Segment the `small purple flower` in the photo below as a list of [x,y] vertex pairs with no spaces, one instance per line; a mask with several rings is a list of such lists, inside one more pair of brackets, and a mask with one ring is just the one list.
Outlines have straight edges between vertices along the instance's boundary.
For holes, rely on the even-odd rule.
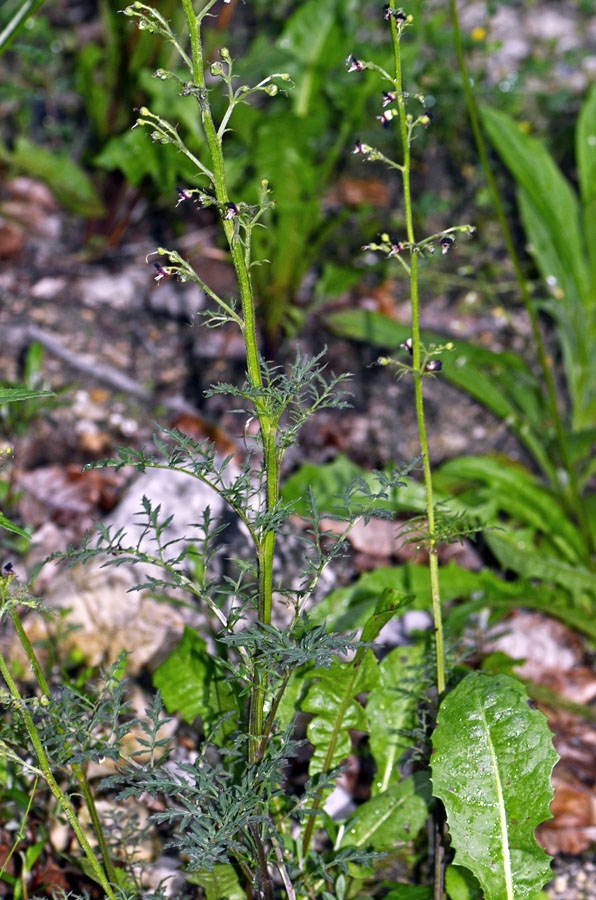
[[397,110],[393,109],[387,109],[382,112],[382,115],[375,117],[382,122],[383,127],[389,127],[391,121],[394,117],[398,115]]
[[441,248],[441,253],[444,255],[448,253],[454,242],[454,238],[446,235],[440,239],[439,244]]
[[396,101],[396,96],[394,93],[386,91],[382,91],[383,100],[382,104],[383,108]]
[[226,210],[224,214],[224,219],[230,220],[236,217],[239,213],[239,208],[232,202],[226,202]]
[[360,140],[356,140],[354,147],[352,151],[353,154],[369,155],[373,149],[368,145],[363,142],[362,144]]
[[356,71],[360,72],[365,68],[364,63],[356,58],[353,54],[350,54],[346,60],[346,64],[348,67],[348,72]]
[[413,344],[412,339],[413,338],[409,337],[401,344],[400,343],[400,348],[405,349],[411,356],[413,353]]
[[400,254],[403,250],[403,244],[400,242],[391,242],[391,248],[388,254],[388,257],[394,257]]
[[388,22],[391,18],[395,19],[399,31],[403,25],[407,21],[407,17],[402,10],[396,10],[391,8],[389,4],[384,5],[384,13],[383,18]]
[[177,207],[181,203],[192,198],[192,193],[188,190],[178,187],[177,192],[179,200],[178,199]]
[[169,273],[167,269],[162,266],[159,262],[154,262],[154,266],[156,270],[156,274],[154,280],[157,282],[161,281],[164,277],[168,277],[170,273]]
[[433,114],[429,111],[420,116],[419,122],[424,126],[422,127],[426,128],[430,125],[433,119]]
[[427,362],[424,368],[424,372],[440,372],[442,369],[442,363],[439,359],[434,359]]

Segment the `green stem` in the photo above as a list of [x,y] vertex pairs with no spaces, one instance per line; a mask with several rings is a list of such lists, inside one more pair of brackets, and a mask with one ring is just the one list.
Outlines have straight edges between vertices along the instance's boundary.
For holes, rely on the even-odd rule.
[[44,779],[53,795],[61,805],[81,847],[87,858],[95,876],[110,900],[117,900],[105,872],[94,853],[84,832],[79,822],[69,797],[61,790],[54,777],[48,760],[32,718],[20,693],[12,677],[2,654],[0,654],[0,672],[8,688],[10,694],[23,717],[24,723],[42,771]]
[[541,333],[538,318],[505,215],[498,187],[490,166],[476,101],[466,66],[456,0],[450,0],[450,10],[457,58],[462,80],[466,104],[479,158],[490,193],[507,251],[512,264],[524,307],[528,316],[540,367],[547,394],[548,404],[555,429],[558,450],[568,481],[568,486],[562,485],[560,480],[558,486],[569,512],[574,514],[590,555],[596,551],[595,539],[587,517],[578,484],[576,470],[571,457],[566,432],[558,406],[555,386],[552,372]]
[[[445,692],[445,675],[443,629],[438,569],[438,557],[435,536],[435,525],[433,492],[427,436],[424,412],[421,364],[421,350],[419,314],[418,267],[418,255],[412,251],[410,258],[410,281],[412,332],[412,365],[414,372],[415,402],[417,420],[423,463],[423,473],[426,495],[426,509],[429,533],[429,564],[436,657],[436,678],[439,697]],[[401,62],[398,29],[395,18],[391,16],[390,21],[396,74],[395,83],[399,113],[399,124],[403,153],[402,177],[407,234],[408,242],[413,246],[415,242],[413,223],[413,211],[410,180],[411,159],[409,138],[402,84]],[[395,9],[394,0],[390,1],[390,8]]]
[[[211,156],[215,196],[220,208],[224,210],[229,202],[222,145],[223,134],[219,134],[214,122],[207,94],[204,71],[204,60],[200,29],[202,20],[216,0],[209,0],[197,16],[194,11],[192,0],[181,0],[189,29],[192,63],[192,77],[200,91],[199,100],[202,124]],[[238,282],[242,311],[242,331],[245,344],[248,381],[259,392],[263,386],[257,339],[254,296],[250,270],[250,232],[247,236],[247,245],[244,249],[232,221],[223,218],[223,225]],[[256,395],[255,410],[259,423],[262,443],[266,486],[266,510],[271,511],[277,502],[279,491],[279,456],[276,444],[277,419],[269,413],[266,403]],[[270,625],[273,582],[273,560],[275,548],[275,531],[268,529],[257,537],[259,622]],[[267,679],[255,660],[249,704],[249,733],[248,762],[258,762],[262,740]],[[267,898],[273,898],[273,889],[267,863],[267,856],[259,830],[255,827],[253,834],[257,854],[257,867],[262,890]]]
[[[208,11],[214,4],[216,0],[210,0],[197,16],[194,11],[192,0],[182,0],[190,37],[192,61],[192,78],[203,93],[204,98],[200,105],[202,123],[212,160],[215,194],[220,207],[225,207],[229,200],[225,175],[225,168],[222,148],[213,119],[208,99],[204,73],[204,62],[200,28],[200,23]],[[255,314],[251,281],[240,242],[234,232],[234,225],[232,221],[223,219],[223,225],[238,280],[243,314],[243,330],[246,347],[248,376],[252,386],[260,386],[262,382],[259,362]],[[259,420],[264,409],[256,407]]]
[[[100,849],[106,873],[110,882],[117,883],[117,878],[106,839],[96,807],[94,798],[83,768],[79,763],[72,763],[72,771],[86,803]],[[43,695],[49,699],[51,695],[49,687],[32,645],[26,632],[23,627],[16,610],[11,609],[10,613],[12,621],[22,646],[27,656],[37,682]],[[55,723],[59,733],[64,733],[60,723]]]
[[34,14],[41,6],[45,0],[25,0],[21,4],[20,8],[14,14],[0,34],[0,56],[6,51],[19,32],[24,26],[28,18]]

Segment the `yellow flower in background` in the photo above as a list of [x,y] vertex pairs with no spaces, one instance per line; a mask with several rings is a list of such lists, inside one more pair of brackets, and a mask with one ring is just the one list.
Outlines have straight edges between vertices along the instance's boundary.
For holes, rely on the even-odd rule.
[[480,26],[476,26],[471,32],[470,35],[473,41],[478,42],[485,40],[487,34],[486,29]]
[[532,131],[532,126],[530,122],[526,120],[519,121],[519,127],[520,131],[524,134],[528,134]]

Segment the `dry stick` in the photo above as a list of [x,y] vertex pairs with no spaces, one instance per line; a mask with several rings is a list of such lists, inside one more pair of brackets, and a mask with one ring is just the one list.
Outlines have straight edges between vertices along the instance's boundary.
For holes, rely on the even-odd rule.
[[548,402],[555,429],[560,457],[569,481],[569,492],[562,490],[562,496],[568,508],[575,516],[588,550],[590,567],[594,568],[593,554],[596,550],[595,540],[587,518],[578,485],[576,472],[570,454],[566,433],[558,407],[553,377],[541,333],[536,310],[531,298],[505,215],[499,192],[489,161],[481,126],[475,97],[467,70],[463,48],[456,0],[450,0],[450,8],[457,58],[462,80],[466,104],[480,161],[488,186],[509,257],[512,263],[524,306],[530,321],[531,328],[540,366],[548,397]]

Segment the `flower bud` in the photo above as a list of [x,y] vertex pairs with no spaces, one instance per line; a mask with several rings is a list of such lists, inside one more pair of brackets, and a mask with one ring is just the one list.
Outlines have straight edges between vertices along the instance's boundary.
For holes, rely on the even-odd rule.
[[223,61],[227,63],[231,62],[231,57],[228,48],[224,47],[220,49],[220,56]]
[[216,77],[224,75],[224,69],[222,64],[219,60],[215,62],[210,65],[210,71],[211,75]]
[[277,95],[279,91],[278,85],[272,83],[265,86],[264,90],[268,95],[272,97]]

